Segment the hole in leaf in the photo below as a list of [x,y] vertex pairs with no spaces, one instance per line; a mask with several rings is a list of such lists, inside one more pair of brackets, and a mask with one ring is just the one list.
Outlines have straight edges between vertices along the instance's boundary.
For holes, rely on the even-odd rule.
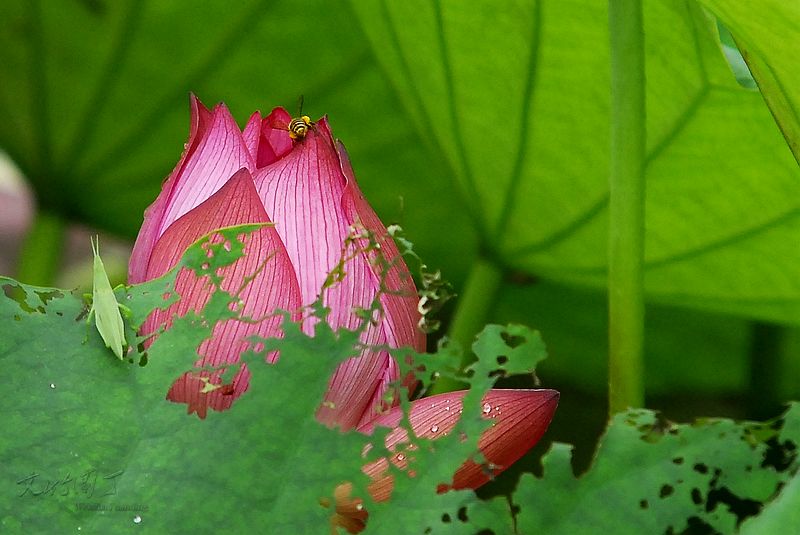
[[748,517],[758,514],[762,506],[760,502],[748,499],[744,499],[740,498],[734,494],[726,487],[711,490],[708,494],[708,499],[706,505],[706,511],[711,512],[720,504],[726,505],[731,513],[735,514],[737,518],[737,526]]
[[25,289],[21,286],[9,284],[4,284],[2,287],[6,297],[11,300],[16,302],[25,313],[32,313],[38,311],[44,313],[44,310],[39,308],[32,308],[26,301],[26,297],[27,295]]
[[694,516],[688,518],[687,521],[688,527],[683,531],[683,535],[712,535],[717,533],[713,527],[698,517]]
[[457,516],[460,521],[465,523],[468,521],[467,508],[465,507],[460,507],[458,511]]
[[507,332],[501,332],[501,337],[508,347],[513,349],[525,343],[525,338],[520,336],[513,335]]
[[36,295],[41,299],[43,305],[47,306],[48,302],[54,299],[63,297],[63,293],[59,291],[55,290],[48,291],[35,291]]
[[763,468],[772,467],[779,472],[784,471],[792,465],[797,456],[796,445],[790,441],[786,441],[781,444],[774,436],[766,441],[767,449],[764,455],[764,459],[761,465]]
[[697,472],[701,474],[707,474],[708,472],[708,466],[702,463],[698,463],[693,466],[693,469]]

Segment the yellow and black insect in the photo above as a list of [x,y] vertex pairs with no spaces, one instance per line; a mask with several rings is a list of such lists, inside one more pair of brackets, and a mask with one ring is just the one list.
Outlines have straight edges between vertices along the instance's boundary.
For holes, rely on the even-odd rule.
[[309,116],[303,115],[296,118],[292,118],[287,127],[291,138],[297,140],[301,140],[305,138],[310,128],[314,125]]
[[308,131],[314,127],[315,123],[306,115],[302,115],[303,100],[303,96],[301,95],[298,102],[299,116],[293,118],[287,123],[281,121],[277,121],[272,124],[272,128],[283,130],[287,130],[291,139],[300,141],[304,139],[308,133]]

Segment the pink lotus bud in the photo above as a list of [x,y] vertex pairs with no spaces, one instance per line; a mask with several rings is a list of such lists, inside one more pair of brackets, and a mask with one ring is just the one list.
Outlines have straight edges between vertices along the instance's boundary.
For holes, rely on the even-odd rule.
[[[343,145],[333,138],[326,118],[306,124],[302,137],[289,130],[290,115],[280,107],[264,118],[254,113],[242,132],[223,104],[210,111],[192,95],[190,136],[181,160],[164,183],[160,195],[147,210],[129,264],[129,283],[137,283],[161,276],[176,265],[186,247],[202,235],[220,227],[248,223],[274,223],[245,238],[245,256],[226,269],[223,289],[233,292],[266,261],[265,265],[241,296],[245,316],[266,319],[256,324],[230,320],[217,324],[210,339],[200,346],[198,366],[236,363],[249,344],[245,338],[281,336],[280,317],[270,313],[278,309],[292,311],[294,319],[300,319],[302,307],[313,303],[323,291],[323,304],[331,309],[327,320],[332,328],[356,328],[363,321],[357,310],[369,309],[377,295],[383,310],[362,334],[361,341],[370,346],[410,347],[423,352],[426,338],[416,327],[418,320],[416,289],[392,239],[359,190]],[[317,417],[324,423],[348,429],[370,420],[382,406],[389,383],[398,379],[398,366],[386,351],[365,350],[361,357],[342,362],[334,374]],[[188,403],[188,410],[204,417],[208,408],[224,410],[248,388],[249,371],[243,366],[231,384],[222,385],[218,374],[186,374],[175,382],[167,395],[169,400]],[[178,276],[177,288],[183,299],[164,312],[154,312],[142,328],[145,335],[170,322],[172,315],[201,309],[210,295],[210,285],[186,270]],[[341,266],[342,280],[322,291],[330,272]],[[303,330],[313,335],[314,321],[304,321]],[[369,235],[375,247],[364,247]]]

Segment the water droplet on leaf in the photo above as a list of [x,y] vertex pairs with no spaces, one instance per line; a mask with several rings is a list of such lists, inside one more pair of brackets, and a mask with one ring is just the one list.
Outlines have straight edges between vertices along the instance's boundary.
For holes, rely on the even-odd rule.
[[133,517],[133,522],[136,524],[140,524],[142,521],[142,517],[138,515],[137,515]]
[[56,387],[57,386],[53,383],[49,383],[51,384],[49,385],[51,389],[55,389]]

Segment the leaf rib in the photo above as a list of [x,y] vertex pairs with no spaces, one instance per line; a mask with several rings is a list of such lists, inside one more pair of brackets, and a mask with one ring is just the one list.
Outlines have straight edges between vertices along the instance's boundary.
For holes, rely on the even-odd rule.
[[30,76],[32,102],[32,113],[38,127],[34,129],[36,139],[35,143],[39,149],[39,165],[30,162],[35,174],[28,177],[33,181],[37,181],[37,175],[47,175],[51,169],[51,135],[48,114],[48,103],[46,83],[46,66],[44,46],[44,35],[42,25],[42,14],[39,0],[33,0],[28,3],[31,31],[30,45],[31,49]]
[[127,54],[130,49],[141,20],[144,0],[129,0],[128,9],[123,17],[123,22],[119,27],[111,53],[97,80],[94,90],[85,108],[75,136],[70,144],[63,161],[63,169],[75,169],[78,161],[90,145],[99,124],[97,117],[103,113],[103,108],[109,100],[108,96],[119,78],[117,75],[125,63]]
[[210,50],[205,58],[177,84],[173,90],[167,91],[164,97],[154,105],[150,112],[142,115],[139,124],[135,127],[114,146],[98,159],[94,166],[88,168],[83,174],[87,182],[96,179],[130,154],[129,147],[139,139],[147,137],[150,130],[162,122],[175,102],[185,97],[184,88],[192,86],[209,77],[211,73],[221,65],[223,57],[231,54],[233,50],[243,42],[242,36],[258,17],[264,15],[262,6],[266,7],[266,0],[260,0],[243,12],[240,18],[233,23],[229,29]]
[[434,4],[440,57],[446,84],[447,104],[452,128],[451,130],[456,147],[458,157],[461,161],[466,192],[467,205],[475,218],[479,223],[477,230],[482,237],[485,245],[491,242],[485,236],[487,227],[485,218],[482,211],[478,208],[480,204],[480,197],[471,167],[467,158],[467,154],[462,135],[456,101],[454,82],[445,33],[441,2],[437,0],[431,0]]
[[[734,244],[740,241],[745,240],[778,227],[790,221],[794,218],[800,216],[800,205],[776,217],[762,223],[735,233],[731,235],[698,247],[656,259],[645,261],[644,266],[646,270],[665,266],[674,263],[691,259]],[[563,271],[567,270],[571,273],[581,275],[599,275],[606,272],[606,266],[584,267],[573,267],[561,266]]]
[[[510,250],[507,255],[511,257],[525,256],[538,253],[551,247],[566,239],[581,228],[591,222],[608,206],[609,198],[607,190],[603,196],[585,210],[582,214],[544,238],[532,244]],[[691,121],[695,114],[710,92],[710,85],[704,85],[692,101],[688,104],[683,113],[679,116],[670,130],[648,153],[645,158],[645,166],[647,166],[661,154],[680,134]]]
[[526,147],[530,139],[529,130],[530,118],[533,108],[532,102],[534,98],[541,37],[541,2],[537,1],[534,8],[529,53],[522,100],[521,104],[520,123],[517,152],[511,176],[494,233],[494,243],[502,243],[508,223],[516,205],[517,193],[522,177],[527,154]]

